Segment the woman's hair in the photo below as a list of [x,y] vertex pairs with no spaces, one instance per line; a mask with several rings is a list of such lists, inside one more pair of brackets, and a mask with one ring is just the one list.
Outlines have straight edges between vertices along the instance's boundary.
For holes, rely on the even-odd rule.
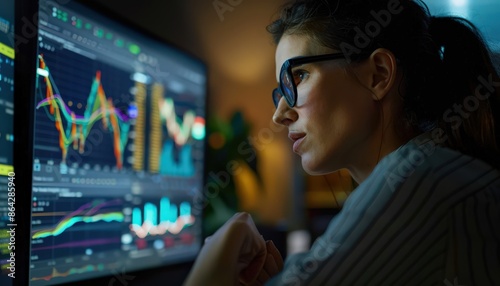
[[476,27],[466,19],[455,17],[431,17],[427,6],[419,0],[296,0],[285,5],[278,19],[267,27],[277,44],[283,35],[293,34],[306,36],[323,46],[342,51],[348,59],[356,61],[364,60],[361,55],[383,48],[390,50],[398,60],[403,76],[399,90],[407,123],[419,133],[434,130],[442,140],[441,144],[481,159],[500,169],[500,87],[500,81],[490,56],[490,52]]

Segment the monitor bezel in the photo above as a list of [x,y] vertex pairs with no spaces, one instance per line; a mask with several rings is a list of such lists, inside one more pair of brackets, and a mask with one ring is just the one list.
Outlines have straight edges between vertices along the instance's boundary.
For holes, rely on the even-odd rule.
[[30,237],[31,227],[32,170],[33,154],[33,136],[34,103],[33,96],[35,91],[36,59],[37,46],[38,30],[38,22],[36,18],[38,14],[38,0],[15,0],[14,23],[15,44],[14,85],[14,147],[13,152],[16,189],[16,218],[18,222],[16,234],[16,276],[13,285],[29,285],[29,278],[31,241]]

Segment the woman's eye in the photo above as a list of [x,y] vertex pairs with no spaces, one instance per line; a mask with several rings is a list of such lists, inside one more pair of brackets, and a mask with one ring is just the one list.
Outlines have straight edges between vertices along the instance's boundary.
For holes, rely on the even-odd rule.
[[297,85],[302,81],[306,79],[309,73],[303,70],[297,70],[293,72],[293,75],[296,86]]

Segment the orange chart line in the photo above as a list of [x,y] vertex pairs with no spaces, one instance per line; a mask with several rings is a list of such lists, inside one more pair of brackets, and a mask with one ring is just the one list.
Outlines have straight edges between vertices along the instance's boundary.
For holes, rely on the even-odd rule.
[[37,104],[37,109],[47,105],[49,114],[53,116],[55,127],[59,134],[59,146],[62,152],[62,163],[66,162],[68,150],[69,146],[83,154],[87,137],[95,124],[100,120],[104,128],[113,133],[113,146],[117,169],[123,168],[123,153],[128,140],[128,134],[130,127],[129,118],[114,107],[111,98],[107,98],[101,82],[101,72],[97,70],[87,101],[86,109],[83,116],[76,115],[65,103],[61,95],[55,93],[56,87],[50,72],[42,55],[39,55],[39,70],[38,74],[42,76],[46,85],[45,98]]

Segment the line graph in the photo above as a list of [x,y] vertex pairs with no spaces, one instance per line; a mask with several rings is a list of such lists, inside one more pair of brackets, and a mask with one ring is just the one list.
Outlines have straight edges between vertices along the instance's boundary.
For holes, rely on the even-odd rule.
[[157,101],[157,105],[159,109],[159,119],[165,127],[168,137],[168,139],[158,145],[163,147],[156,149],[161,150],[156,158],[159,158],[159,167],[158,172],[163,175],[188,177],[195,175],[195,167],[193,163],[192,144],[188,144],[189,140],[203,140],[205,136],[205,119],[196,115],[194,111],[187,109],[181,117],[177,115],[176,107],[173,99],[168,97],[166,98],[160,97]]
[[171,98],[160,98],[158,101],[158,107],[160,110],[160,117],[168,132],[168,134],[177,145],[185,145],[190,137],[195,138],[193,139],[202,140],[205,134],[201,135],[199,128],[203,128],[205,123],[203,118],[195,115],[195,113],[191,110],[186,111],[182,117],[182,119],[176,115],[174,100]]
[[71,268],[66,271],[62,272],[59,272],[56,268],[52,268],[52,273],[49,275],[41,277],[35,277],[31,278],[31,281],[35,281],[42,280],[49,281],[55,278],[60,277],[65,277],[76,274],[80,274],[90,272],[98,271],[102,271],[106,270],[104,264],[100,264],[94,265],[91,264],[80,267],[77,267]]
[[120,170],[123,166],[123,152],[128,141],[130,126],[129,122],[130,118],[115,107],[111,98],[107,98],[101,82],[102,73],[97,70],[89,92],[85,109],[83,115],[78,115],[72,111],[61,95],[45,61],[43,55],[39,55],[39,61],[38,76],[42,77],[45,84],[45,98],[36,104],[36,110],[43,107],[48,108],[49,118],[53,121],[56,129],[59,135],[59,147],[62,153],[62,162],[65,163],[67,158],[68,150],[71,147],[76,150],[82,155],[85,151],[85,144],[88,136],[93,127],[98,121],[102,122],[103,128],[113,134],[113,141],[114,155],[116,159],[116,167]]
[[39,231],[35,233],[32,237],[34,239],[40,238],[44,238],[50,236],[58,236],[78,222],[91,223],[100,222],[98,221],[110,222],[114,221],[118,222],[122,222],[124,217],[122,213],[114,212],[112,213],[100,214],[92,216],[78,216],[70,218],[61,222],[57,224],[57,226],[52,229],[44,231]]
[[115,211],[102,210],[103,208],[111,206],[119,206],[122,202],[118,199],[110,201],[96,200],[85,204],[62,218],[56,224],[46,228],[38,229],[34,230],[32,234],[33,239],[45,238],[51,236],[58,236],[60,235],[76,224],[82,222],[88,224],[102,222],[110,223],[111,222],[124,222],[124,217],[123,213]]
[[108,239],[98,239],[79,241],[69,242],[56,245],[45,246],[39,247],[32,247],[31,249],[32,251],[49,250],[61,248],[85,247],[92,246],[100,245],[113,244],[120,243],[120,239],[118,238],[110,238]]

